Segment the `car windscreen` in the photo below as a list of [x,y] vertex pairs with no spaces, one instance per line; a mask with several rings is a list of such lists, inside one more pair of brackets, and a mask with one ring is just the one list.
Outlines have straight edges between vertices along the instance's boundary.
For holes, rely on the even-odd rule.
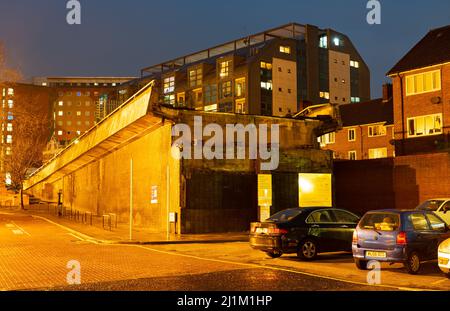
[[420,210],[433,211],[437,211],[438,209],[444,202],[443,200],[428,200],[417,206],[417,208],[415,209]]
[[379,212],[381,213],[369,213],[364,216],[361,221],[359,225],[360,229],[369,229],[383,231],[395,231],[399,229],[400,223],[400,219],[399,214],[391,213],[385,213]]
[[287,209],[289,210],[284,210],[277,213],[273,215],[268,219],[269,221],[278,222],[286,222],[291,220],[301,214],[302,210],[300,209]]

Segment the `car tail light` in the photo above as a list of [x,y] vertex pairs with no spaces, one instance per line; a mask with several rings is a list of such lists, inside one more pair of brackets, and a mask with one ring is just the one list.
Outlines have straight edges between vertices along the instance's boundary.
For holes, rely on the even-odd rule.
[[400,245],[406,245],[407,243],[407,237],[405,232],[400,232],[399,234],[398,232],[397,239],[397,244]]
[[358,235],[356,229],[353,233],[353,237],[352,242],[353,244],[357,244],[358,240]]
[[268,233],[271,234],[287,234],[288,232],[289,231],[285,229],[275,228],[269,228]]

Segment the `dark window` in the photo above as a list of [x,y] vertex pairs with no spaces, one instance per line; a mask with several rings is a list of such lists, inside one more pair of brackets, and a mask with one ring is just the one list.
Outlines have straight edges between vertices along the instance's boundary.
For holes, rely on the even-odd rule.
[[359,219],[357,216],[348,212],[340,210],[335,210],[333,211],[337,222],[340,223],[350,223],[354,224],[358,223]]
[[271,216],[268,220],[270,220],[276,222],[286,222],[296,217],[302,213],[302,211],[299,207],[299,209],[294,209],[284,210],[277,213]]
[[330,210],[320,210],[312,213],[307,219],[307,223],[332,223],[333,221],[332,215]]

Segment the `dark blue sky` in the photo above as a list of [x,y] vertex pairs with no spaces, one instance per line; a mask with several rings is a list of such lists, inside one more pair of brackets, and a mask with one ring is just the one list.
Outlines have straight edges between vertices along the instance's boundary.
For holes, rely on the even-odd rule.
[[224,1],[204,0],[82,0],[82,25],[70,27],[66,22],[66,0],[0,0],[0,40],[6,46],[11,65],[18,67],[26,77],[58,75],[133,75],[139,75],[140,68],[240,37],[291,22],[314,24],[322,28],[332,28],[348,35],[370,67],[372,75],[372,96],[380,96],[381,85],[386,79],[384,74],[430,29],[450,24],[450,0],[382,0],[382,25],[370,25],[366,24],[367,0],[309,0],[228,0]]

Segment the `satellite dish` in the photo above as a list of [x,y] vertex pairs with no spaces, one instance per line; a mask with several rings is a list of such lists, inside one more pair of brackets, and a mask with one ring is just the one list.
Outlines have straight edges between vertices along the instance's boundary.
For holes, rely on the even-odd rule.
[[441,103],[441,97],[438,96],[436,97],[431,98],[431,101],[433,104],[437,104]]

